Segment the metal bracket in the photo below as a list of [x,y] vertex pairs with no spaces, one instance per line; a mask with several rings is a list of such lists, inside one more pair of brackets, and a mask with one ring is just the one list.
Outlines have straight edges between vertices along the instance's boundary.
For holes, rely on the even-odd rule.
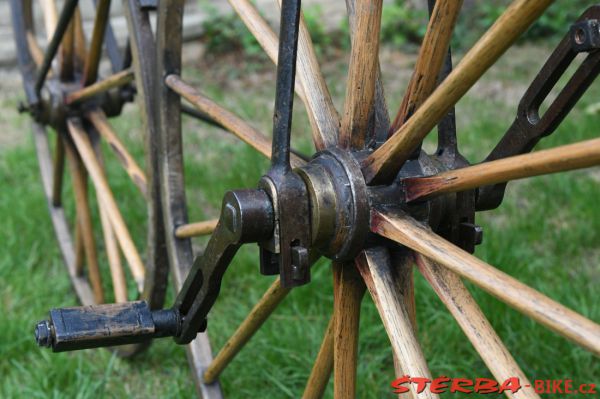
[[293,172],[290,165],[292,112],[293,108],[296,62],[301,4],[301,0],[283,0],[281,10],[280,37],[278,57],[276,95],[273,122],[272,162],[269,172],[261,179],[260,187],[268,192],[273,202],[275,215],[275,233],[269,241],[261,243],[261,272],[266,275],[279,273],[282,286],[288,288],[305,284],[310,281],[310,266],[308,251],[311,243],[310,228],[310,218],[307,187],[299,176]]
[[[549,58],[520,101],[516,118],[511,126],[484,162],[530,152],[542,138],[553,133],[593,82],[600,72],[600,53],[594,45],[597,41],[596,36],[592,31],[597,28],[600,17],[600,6],[596,5],[589,8],[572,27],[570,31],[563,39]],[[581,64],[556,98],[541,116],[540,108],[552,89],[581,51],[590,51],[589,55]],[[504,194],[506,183],[483,187],[479,189],[477,201],[477,211],[495,209],[502,201]]]

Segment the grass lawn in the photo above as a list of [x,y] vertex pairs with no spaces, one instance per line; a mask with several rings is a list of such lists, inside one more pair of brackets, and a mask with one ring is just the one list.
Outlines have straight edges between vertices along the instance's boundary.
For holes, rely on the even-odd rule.
[[[58,354],[35,347],[32,325],[47,314],[48,308],[77,305],[59,253],[43,197],[34,150],[26,118],[8,111],[1,127],[11,139],[0,142],[0,286],[0,398],[191,397],[194,391],[183,349],[168,339],[157,342],[148,351],[132,361],[119,359],[104,349]],[[484,242],[475,255],[595,321],[600,323],[600,172],[599,168],[510,183],[502,208],[478,215],[478,223],[485,227]],[[226,395],[235,398],[299,398],[332,310],[332,281],[329,263],[322,262],[314,268],[313,283],[294,291],[224,373],[221,381]],[[548,54],[547,49],[527,47],[511,50],[457,106],[460,149],[473,163],[482,160],[513,120],[518,100]],[[186,118],[184,126],[188,203],[192,220],[217,216],[223,192],[233,188],[253,187],[269,164],[250,148],[221,131]],[[469,284],[472,293],[529,379],[573,379],[575,383],[599,383],[600,362],[589,353],[544,328]],[[274,93],[273,66],[259,60],[248,66],[233,58],[188,66],[185,76],[215,100],[253,123],[260,131],[269,132]],[[419,336],[433,375],[473,378],[489,376],[484,364],[424,279],[416,272],[416,289]],[[208,321],[214,348],[219,348],[273,280],[259,275],[256,245],[242,248],[225,278],[221,295]],[[362,308],[359,345],[358,398],[394,398],[389,385],[394,377],[391,350],[384,330],[370,298],[366,296]],[[600,85],[598,81],[555,134],[541,142],[539,149],[598,137],[600,115],[584,111],[590,105],[600,101]],[[139,196],[106,148],[110,180],[136,242],[143,248],[145,210]],[[415,58],[383,50],[381,59],[390,109],[395,111],[399,104]],[[115,127],[136,157],[143,162],[139,123],[133,105],[126,110],[127,117],[114,120]],[[342,110],[347,59],[338,56],[323,66],[338,108]],[[294,122],[295,147],[311,154],[308,120],[298,100]],[[1,109],[13,109],[21,96],[18,90],[3,91]],[[103,247],[99,245],[101,264],[107,270]],[[332,397],[331,382],[326,397]]]

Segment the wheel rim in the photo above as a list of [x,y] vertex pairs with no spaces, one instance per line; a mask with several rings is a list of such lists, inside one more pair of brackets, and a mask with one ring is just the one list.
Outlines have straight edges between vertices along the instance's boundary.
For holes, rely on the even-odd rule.
[[[83,184],[87,186],[87,165],[81,162],[81,150],[73,142],[65,119],[59,121],[55,118],[51,123],[55,126],[60,125],[64,127],[56,136],[58,145],[65,142],[68,149],[61,154],[63,162],[57,161],[56,154],[51,148],[46,122],[33,121],[34,140],[45,193],[52,221],[64,261],[79,301],[84,305],[96,305],[105,294],[126,300],[132,297],[144,299],[154,308],[162,308],[166,291],[167,270],[166,253],[159,198],[153,192],[149,192],[147,203],[148,214],[146,263],[142,264],[139,255],[132,257],[125,256],[125,265],[122,261],[123,251],[121,237],[128,238],[131,250],[137,253],[128,231],[115,234],[115,214],[107,212],[102,202],[91,204],[99,207],[99,218],[94,220],[96,226],[90,226],[102,236],[108,260],[101,259],[99,271],[105,283],[94,281],[88,264],[97,255],[95,242],[88,242],[92,247],[77,244],[79,233],[74,232],[77,219],[72,209],[65,209],[62,201],[72,206],[73,191],[63,186],[61,169],[66,173],[82,173]],[[52,11],[53,1],[37,3],[30,1],[11,2],[19,65],[26,90],[33,85],[43,46],[38,45],[39,35],[35,21],[44,16],[46,26],[52,26],[52,19],[56,24],[56,16],[48,15],[48,10]],[[138,169],[128,170],[134,184],[156,187],[152,180],[159,178],[154,173],[155,156],[146,150],[147,171],[141,171],[118,137],[114,135],[104,112],[96,107],[91,109],[88,114],[78,111],[79,118],[88,120],[81,131],[85,146],[92,151],[93,164],[104,174],[104,160],[101,153],[100,141],[107,140],[112,148],[125,154],[125,163]],[[62,61],[57,64],[68,65],[73,68],[64,84],[71,85],[71,92],[77,91],[81,85],[80,74],[91,75],[85,84],[94,89],[97,77],[96,73],[83,70],[86,59],[79,58],[63,49],[59,51]],[[124,268],[132,258],[145,267],[144,280],[138,279],[137,287],[144,285],[141,291],[127,282]],[[107,26],[110,33],[108,51],[114,71],[124,66],[118,64],[114,38],[107,18],[105,23],[94,24]],[[112,348],[119,356],[133,356],[146,348],[149,343]],[[56,75],[67,74],[61,66],[56,66],[46,84],[59,84]],[[122,228],[128,230],[108,185],[109,194],[116,207],[116,212]],[[74,35],[77,39],[73,44],[73,52],[82,51],[81,47],[86,45],[79,35]],[[90,45],[90,49],[100,48],[106,43],[104,39]],[[114,109],[106,109],[112,114],[120,114],[122,103]],[[152,134],[147,141],[150,149],[155,148]],[[91,32],[91,39],[105,36]],[[115,163],[115,158],[110,154],[106,161]],[[142,183],[135,179],[136,174],[146,180]],[[97,180],[91,179],[93,187],[98,190]],[[99,8],[111,3],[100,2]],[[65,40],[70,40],[71,34],[67,32]],[[81,199],[74,201],[78,209]],[[108,184],[106,176],[99,178]],[[71,174],[72,182],[79,180]],[[77,260],[83,256],[88,258],[84,261]],[[29,38],[23,42],[17,38]],[[128,78],[123,84],[128,83],[132,78]],[[98,64],[99,59],[90,63]],[[44,10],[40,11],[40,5],[44,6]],[[89,247],[94,253],[88,253]],[[142,108],[148,105],[141,103]]]

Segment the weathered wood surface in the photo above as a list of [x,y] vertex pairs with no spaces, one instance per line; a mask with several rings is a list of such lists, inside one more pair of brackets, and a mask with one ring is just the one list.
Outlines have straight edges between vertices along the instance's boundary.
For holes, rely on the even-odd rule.
[[228,340],[215,357],[204,373],[204,381],[208,384],[214,382],[225,368],[259,329],[288,294],[290,290],[281,286],[279,278],[277,278],[250,312],[237,329]]
[[436,87],[439,75],[448,52],[453,30],[461,8],[463,0],[437,0],[431,14],[425,35],[423,39],[415,67],[406,92],[397,115],[390,128],[392,133],[399,129],[430,95]]
[[333,333],[334,325],[334,318],[331,317],[327,327],[318,353],[314,363],[308,380],[303,393],[302,399],[318,399],[322,398],[326,389],[333,370],[334,354],[333,343],[334,345],[334,337]]
[[382,9],[383,4],[382,0],[357,0],[355,7],[355,18],[348,76],[347,80],[344,110],[340,133],[340,145],[346,148],[362,149],[365,145],[369,122],[372,112],[376,89],[376,84],[379,73],[379,43]]
[[104,303],[104,297],[98,261],[97,251],[88,196],[88,191],[87,174],[80,157],[75,148],[69,142],[65,147],[66,156],[68,161],[76,207],[76,222],[79,226],[80,242],[84,250],[89,280],[94,294],[95,303]]
[[122,86],[133,81],[134,79],[134,74],[131,69],[127,69],[114,74],[102,80],[95,83],[72,92],[66,95],[65,100],[66,104],[72,104],[105,92],[116,87]]
[[143,292],[145,269],[144,265],[131,237],[124,220],[120,212],[109,185],[95,155],[90,141],[82,127],[79,121],[70,118],[67,122],[70,135],[95,186],[96,192],[108,215],[122,251],[127,261],[133,276],[138,286],[139,292]]
[[367,181],[372,183],[385,182],[392,179],[416,147],[441,119],[472,86],[479,79],[531,24],[554,0],[515,0],[506,10],[494,24],[464,57],[449,76],[438,87],[402,127],[384,144],[366,158],[362,164],[363,172]]
[[406,200],[410,201],[437,194],[462,191],[482,186],[505,182],[513,180],[595,166],[600,164],[600,139],[594,139],[559,147],[482,163],[477,165],[449,171],[434,176],[423,178],[410,178],[403,181],[406,188]]
[[[233,134],[268,158],[271,157],[272,144],[270,139],[236,115],[222,107],[206,97],[175,75],[168,75],[165,80],[166,84],[174,91],[184,98],[200,111],[201,111],[220,124]],[[290,154],[290,162],[293,168],[304,164],[304,161],[294,154]]]
[[434,233],[426,226],[406,215],[392,215],[373,209],[371,217],[371,230],[376,233],[406,246],[440,264],[467,279],[517,310],[556,332],[596,354],[600,354],[600,325],[554,301],[541,293],[477,258]]
[[117,159],[136,186],[146,198],[148,194],[147,180],[144,172],[127,150],[125,146],[115,133],[110,125],[108,120],[101,109],[87,112],[86,116],[92,123],[102,138],[103,138],[114,153]]
[[433,262],[421,255],[417,255],[416,260],[421,274],[425,277],[441,300],[446,306],[497,381],[505,381],[516,376],[525,388],[515,393],[509,390],[505,391],[507,398],[540,399],[535,392],[532,385],[501,340],[457,274]]
[[213,219],[213,220],[191,223],[179,226],[175,231],[176,238],[188,238],[192,237],[212,234],[215,229],[219,219]]
[[[392,265],[387,249],[382,247],[364,250],[358,255],[356,263],[377,308],[391,343],[396,360],[400,368],[400,373],[396,372],[398,376],[407,375],[431,378],[431,374],[416,335],[406,301],[407,293],[402,291],[405,287],[396,269]],[[420,394],[416,392],[416,387],[412,384],[408,387],[410,391],[410,397],[417,398],[436,398],[439,396],[426,389]]]
[[353,263],[345,264],[333,262],[334,284],[334,397],[338,399],[355,397],[356,387],[356,372],[358,353],[358,342],[360,307],[365,290],[365,284]]

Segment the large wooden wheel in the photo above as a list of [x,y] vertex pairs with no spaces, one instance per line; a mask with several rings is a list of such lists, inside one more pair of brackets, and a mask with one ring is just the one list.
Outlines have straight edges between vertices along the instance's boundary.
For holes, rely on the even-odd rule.
[[[332,373],[335,398],[356,397],[357,349],[361,303],[366,291],[371,295],[391,344],[396,376],[431,377],[417,334],[413,271],[414,265],[434,289],[498,382],[517,377],[525,390],[505,391],[508,397],[538,398],[525,375],[463,283],[467,280],[541,324],[599,356],[600,352],[600,326],[472,255],[481,235],[475,223],[475,211],[493,209],[501,203],[507,181],[600,164],[599,139],[529,154],[541,137],[552,133],[600,71],[600,52],[589,33],[590,19],[600,19],[600,6],[590,7],[557,48],[521,101],[516,122],[481,164],[472,165],[458,152],[453,106],[544,11],[552,0],[515,0],[454,69],[449,50],[450,39],[463,2],[459,0],[429,1],[431,16],[414,71],[398,112],[390,123],[379,69],[379,36],[383,0],[346,0],[352,44],[343,111],[335,109],[297,0],[280,0],[282,22],[279,37],[263,19],[250,0],[228,0],[278,68],[273,140],[184,80],[181,61],[184,0],[159,1],[157,29],[154,37],[140,1],[130,0],[127,4],[133,68],[148,140],[151,216],[158,216],[161,209],[156,200],[160,186],[166,246],[173,279],[179,292],[172,308],[152,312],[141,302],[92,308],[56,310],[50,321],[37,324],[38,343],[60,351],[102,346],[101,341],[138,342],[153,337],[174,336],[177,343],[186,344],[193,374],[203,398],[222,397],[218,378],[294,287],[310,282],[310,265],[321,255],[333,260],[333,312],[302,397],[321,398]],[[259,182],[259,189],[230,191],[225,195],[220,219],[195,222],[188,219],[188,211],[199,204],[187,205],[184,163],[187,153],[181,127],[182,111],[222,127],[272,161],[271,168]],[[213,352],[206,332],[207,316],[219,293],[224,272],[239,246],[251,242],[259,242],[262,274],[280,274],[221,349]],[[67,158],[80,158],[94,182],[105,214],[114,209],[93,144],[99,137],[115,137],[101,128],[106,125],[102,112],[93,108],[79,117],[66,117],[64,140]],[[310,161],[291,150],[290,137],[294,89],[307,110],[315,151]],[[544,114],[539,106],[578,53],[587,53],[587,59]],[[28,50],[21,60],[30,104],[35,105],[41,87],[27,75],[36,65],[35,47],[27,43],[27,29],[22,28],[21,43]],[[430,155],[420,149],[424,138],[438,125],[439,150]],[[438,394],[409,385],[407,396],[435,398]],[[212,235],[204,251],[195,251],[192,238],[204,235]],[[46,184],[49,200],[56,202],[55,177]],[[32,15],[18,2],[12,1],[18,16]],[[152,235],[155,254],[163,247],[158,234]],[[123,74],[108,78],[112,85],[122,86]],[[153,275],[159,276],[163,263],[154,263]],[[211,319],[227,319],[228,314],[212,314]],[[91,339],[80,338],[81,330],[90,333]],[[41,69],[51,64],[38,57]],[[114,328],[115,336],[107,336],[106,327]],[[117,222],[109,219],[114,231],[119,230]],[[228,295],[226,283],[220,295]],[[115,311],[124,317],[115,321]]]
[[[547,0],[515,0],[453,70],[447,48],[463,1],[447,0],[429,1],[431,16],[410,84],[398,113],[390,124],[383,93],[378,60],[378,44],[382,5],[380,0],[346,0],[352,38],[352,44],[344,109],[336,110],[324,80],[304,21],[300,18],[295,91],[304,104],[309,117],[316,152],[337,148],[358,159],[369,188],[399,186],[397,204],[370,202],[370,232],[390,240],[364,246],[354,261],[334,262],[334,310],[302,397],[320,398],[333,372],[335,398],[355,397],[358,328],[361,301],[366,290],[371,295],[389,337],[395,359],[396,375],[431,377],[415,331],[415,302],[411,272],[414,264],[441,298],[498,382],[517,376],[525,386],[529,381],[463,283],[464,278],[542,324],[598,355],[600,351],[600,326],[556,302],[470,254],[477,243],[477,230],[466,235],[457,231],[456,218],[472,226],[475,210],[496,208],[500,202],[489,191],[502,190],[510,180],[598,165],[600,161],[600,142],[596,140],[528,154],[539,138],[521,148],[494,150],[483,164],[471,166],[458,152],[453,124],[453,106],[553,1]],[[186,83],[181,74],[181,19],[184,1],[172,1],[162,6],[158,26],[159,74],[166,84],[158,93],[161,124],[162,187],[168,249],[176,283],[179,288],[195,257],[191,237],[212,234],[217,220],[190,222],[187,213],[180,103],[193,107],[268,158],[271,154],[270,138],[203,94],[201,89]],[[205,332],[189,345],[189,358],[200,390],[204,398],[222,397],[218,377],[290,292],[276,280],[222,348],[213,353]],[[274,63],[286,61],[278,56],[278,37],[249,0],[228,0],[237,13]],[[436,221],[434,216],[421,218],[403,205],[430,206],[450,197],[453,210]],[[418,151],[421,141],[439,124],[439,152],[430,156]],[[538,398],[532,389],[524,389],[508,397]],[[419,395],[411,385],[409,397],[438,397],[427,390]],[[305,161],[291,154],[292,167],[304,166]],[[558,115],[573,103],[549,110]],[[592,50],[587,60],[598,59],[598,51]],[[461,214],[457,207],[464,205],[471,210]],[[536,98],[535,113],[544,98]],[[588,17],[598,12],[597,8],[588,11]],[[213,313],[212,318],[228,317]]]
[[[152,100],[150,96],[154,67],[138,63],[140,51],[152,51],[152,36],[144,35],[151,27],[139,5],[132,4],[127,10],[129,32],[133,32],[125,53],[120,50],[111,27],[109,13],[110,1],[97,1],[93,29],[87,33],[83,28],[82,15],[77,2],[69,1],[59,3],[52,0],[14,0],[11,4],[18,59],[33,121],[33,132],[43,185],[56,235],[68,273],[80,302],[85,305],[127,301],[139,298],[147,300],[153,308],[161,308],[164,302],[168,269],[160,204],[157,188],[156,139]],[[132,99],[136,90],[140,116],[138,126],[144,137],[129,140],[143,149],[144,158],[131,156],[122,137],[112,127],[108,117],[120,114],[124,104]],[[119,355],[130,356],[147,347],[147,343],[115,347]],[[130,189],[120,184],[119,195],[115,195],[113,184],[128,180]],[[113,154],[103,155],[103,148],[109,148]],[[65,6],[61,13],[58,5]],[[89,182],[94,190],[89,192]],[[141,167],[139,161],[146,161]]]

